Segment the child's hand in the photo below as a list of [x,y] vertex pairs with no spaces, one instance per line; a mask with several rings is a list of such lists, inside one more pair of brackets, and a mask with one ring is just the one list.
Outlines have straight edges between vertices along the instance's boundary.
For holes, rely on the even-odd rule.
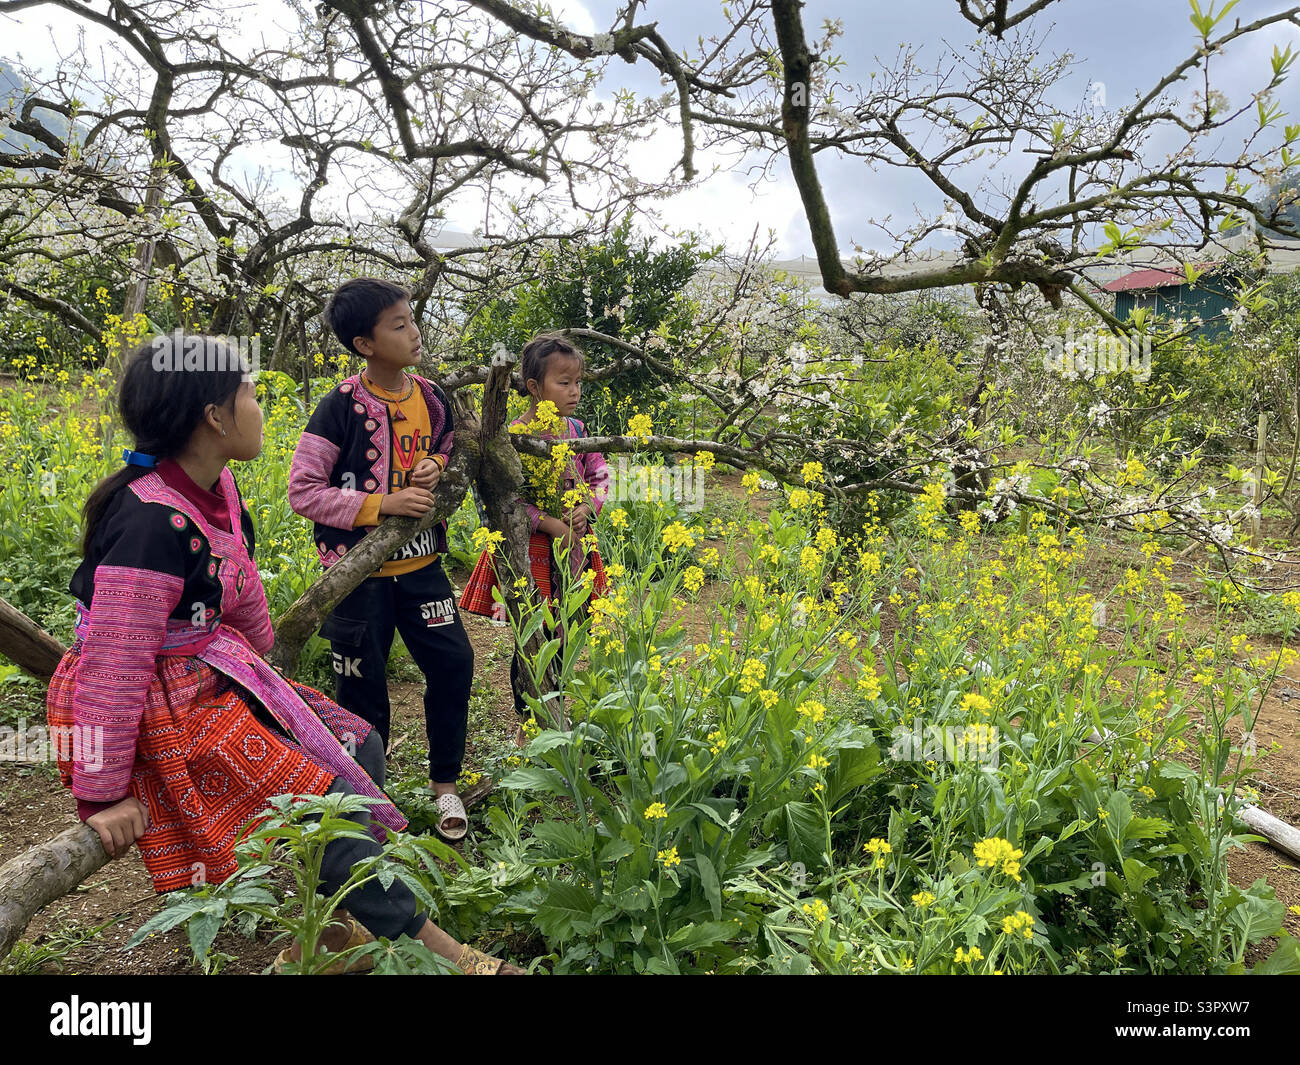
[[566,525],[563,534],[557,538],[564,550],[566,557],[572,549],[580,547],[581,541],[584,534],[577,526]]
[[583,534],[579,531],[565,519],[552,518],[548,516],[542,519],[538,526],[539,530],[554,538],[564,548],[566,553],[572,547],[579,544]]
[[115,859],[126,854],[130,848],[149,828],[147,809],[133,796],[128,796],[117,804],[90,817],[85,822],[98,833],[102,844],[110,859]]
[[410,486],[424,489],[431,492],[440,480],[442,469],[439,463],[430,458],[426,458],[417,464],[411,472],[409,479]]
[[581,536],[588,532],[592,516],[591,510],[585,502],[565,512],[563,520],[566,524]]
[[427,489],[419,487],[408,487],[397,492],[385,494],[381,500],[379,511],[381,515],[415,517],[421,517],[433,506],[434,497]]

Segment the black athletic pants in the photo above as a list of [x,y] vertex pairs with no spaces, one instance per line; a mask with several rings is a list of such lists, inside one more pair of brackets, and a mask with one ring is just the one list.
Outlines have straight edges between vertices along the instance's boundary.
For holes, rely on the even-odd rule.
[[399,633],[426,680],[424,705],[430,756],[430,779],[436,783],[453,783],[460,775],[465,748],[469,697],[473,679],[474,653],[455,604],[455,595],[439,560],[399,577],[369,577],[338,605],[320,631],[331,643],[337,703],[375,726],[386,745],[390,738],[390,706],[387,681],[387,663],[395,631]]
[[[386,890],[378,880],[372,880],[351,891],[343,900],[343,904],[359,923],[374,935],[394,940],[404,933],[414,939],[428,918],[411,891],[399,880],[394,880]],[[348,879],[355,863],[380,854],[381,845],[368,833],[363,839],[335,839],[326,845],[322,858],[319,891],[326,896],[333,895]],[[356,760],[378,787],[383,788],[385,777],[385,749],[377,731],[372,731],[357,752]],[[335,776],[328,793],[352,794],[352,789],[343,778]],[[350,818],[368,829],[371,817],[367,811],[350,814]]]

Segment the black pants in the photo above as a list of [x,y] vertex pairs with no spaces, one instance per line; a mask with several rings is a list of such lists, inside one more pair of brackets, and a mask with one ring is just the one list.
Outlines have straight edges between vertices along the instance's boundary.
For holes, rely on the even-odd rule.
[[[376,936],[394,940],[404,933],[414,939],[427,919],[410,890],[396,878],[386,890],[378,880],[371,880],[346,895],[343,903],[359,923]],[[363,859],[380,854],[381,846],[373,836],[368,835],[363,839],[335,839],[326,845],[322,858],[320,874],[322,895],[333,895],[351,875],[352,866]],[[356,761],[382,790],[385,777],[385,747],[377,732],[371,732],[357,752]],[[335,777],[327,793],[352,794],[352,788],[340,777]],[[351,819],[368,828],[371,818],[367,811],[349,815]]]
[[455,595],[439,560],[412,572],[395,577],[369,577],[341,602],[321,628],[321,636],[331,641],[337,703],[375,726],[386,745],[390,737],[390,705],[387,681],[387,663],[395,631],[399,633],[426,680],[424,705],[430,756],[430,779],[436,783],[455,782],[461,771],[466,739],[469,697],[473,679],[474,653],[455,604]]

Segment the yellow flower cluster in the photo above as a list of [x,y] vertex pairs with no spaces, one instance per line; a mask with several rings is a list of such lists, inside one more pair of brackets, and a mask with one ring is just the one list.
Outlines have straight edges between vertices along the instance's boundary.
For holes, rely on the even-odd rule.
[[675,554],[682,549],[692,549],[696,542],[691,532],[680,522],[674,522],[664,528],[662,534],[662,540],[664,545],[668,550],[670,554]]
[[762,680],[766,677],[767,669],[765,664],[758,659],[748,658],[742,668],[738,686],[741,691],[747,694],[760,688]]
[[884,868],[887,863],[887,855],[892,854],[892,847],[887,841],[881,838],[871,838],[864,846],[864,851],[874,856],[873,867],[878,868]]
[[828,905],[822,899],[815,899],[808,903],[803,904],[801,908],[802,912],[810,916],[814,922],[819,924],[827,920],[829,913]]
[[649,805],[644,812],[644,818],[648,820],[667,819],[668,813],[665,804],[661,802],[656,802]]
[[992,837],[975,844],[973,850],[978,866],[994,868],[1000,866],[1003,873],[1017,881],[1021,880],[1019,859],[1023,857],[1024,851],[1015,848],[1008,840],[996,837]]
[[1025,911],[1017,911],[1015,914],[1002,918],[1001,925],[1002,933],[1013,934],[1018,931],[1022,933],[1025,939],[1033,939],[1034,918]]
[[473,532],[473,549],[477,552],[488,551],[495,555],[496,547],[504,541],[504,533],[481,526]]
[[657,852],[657,858],[663,865],[665,869],[670,869],[681,864],[681,859],[678,854],[676,846],[672,846],[666,850],[661,850]]

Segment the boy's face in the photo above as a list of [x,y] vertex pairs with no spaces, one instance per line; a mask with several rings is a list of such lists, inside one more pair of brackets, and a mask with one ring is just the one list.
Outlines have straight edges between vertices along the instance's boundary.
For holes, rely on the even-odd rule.
[[370,337],[361,336],[354,339],[355,346],[367,360],[395,368],[419,365],[422,351],[422,341],[419,330],[415,324],[409,303],[402,301],[387,307],[377,318]]

